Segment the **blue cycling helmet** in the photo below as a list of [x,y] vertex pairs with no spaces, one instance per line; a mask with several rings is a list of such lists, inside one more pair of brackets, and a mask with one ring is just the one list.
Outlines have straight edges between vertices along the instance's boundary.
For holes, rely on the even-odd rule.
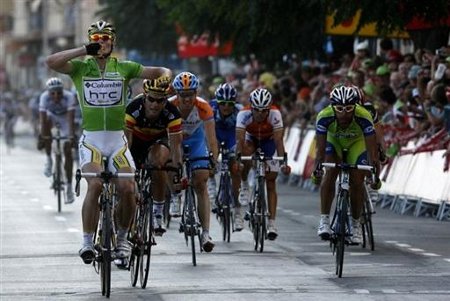
[[172,85],[176,91],[191,90],[195,90],[197,89],[199,85],[199,81],[196,75],[193,74],[189,72],[180,72],[175,78]]
[[230,84],[226,83],[223,83],[216,89],[215,94],[216,99],[220,101],[236,101],[237,96],[237,92],[235,88]]

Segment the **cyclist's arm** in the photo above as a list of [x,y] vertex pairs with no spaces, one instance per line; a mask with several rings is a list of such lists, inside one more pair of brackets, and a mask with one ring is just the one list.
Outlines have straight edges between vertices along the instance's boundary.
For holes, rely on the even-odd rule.
[[155,79],[162,76],[166,76],[170,78],[172,77],[172,73],[170,69],[163,67],[153,67],[145,66],[140,76],[139,75],[140,78]]
[[320,134],[316,134],[315,138],[316,140],[316,160],[315,158],[316,166],[320,163],[323,163],[325,159],[325,155],[326,143],[327,135]]
[[69,61],[77,57],[86,55],[86,49],[83,45],[82,47],[71,49],[66,50],[49,55],[46,60],[48,67],[56,71],[61,73],[68,74],[72,72],[73,65]]
[[283,130],[281,129],[282,130],[278,130],[273,133],[273,138],[276,148],[278,156],[283,156],[285,152],[285,150],[283,140]]
[[242,154],[243,147],[245,140],[245,133],[246,133],[245,129],[241,128],[236,128],[236,154]]
[[204,122],[204,124],[205,132],[208,145],[208,149],[212,152],[214,160],[217,160],[218,156],[218,147],[215,130],[215,123],[214,119],[210,119]]
[[181,131],[177,133],[173,133],[169,134],[169,144],[171,152],[172,161],[175,166],[181,166],[182,164],[182,157],[181,146],[183,138],[182,132]]
[[378,152],[377,144],[376,135],[374,134],[372,135],[365,136],[365,142],[368,155],[368,157],[370,164],[371,164],[377,168],[377,176],[379,176],[380,166],[379,167]]
[[40,132],[41,136],[49,136],[50,134],[50,130],[48,126],[47,117],[46,111],[41,111],[39,112],[40,128]]

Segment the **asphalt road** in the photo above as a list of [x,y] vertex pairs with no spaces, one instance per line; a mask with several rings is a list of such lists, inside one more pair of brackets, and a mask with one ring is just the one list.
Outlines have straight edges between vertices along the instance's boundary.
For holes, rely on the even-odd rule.
[[[281,184],[279,190],[278,226],[279,238],[273,242],[267,241],[264,253],[253,252],[252,234],[247,230],[233,234],[230,243],[220,242],[220,227],[213,217],[211,233],[217,245],[212,253],[198,255],[196,268],[192,266],[190,249],[186,244],[175,223],[162,238],[158,238],[152,259],[150,282],[145,290],[131,287],[129,272],[113,269],[111,300],[279,300],[450,300],[450,225],[448,221],[441,222],[429,217],[417,217],[402,215],[378,207],[374,219],[376,249],[372,252],[357,246],[346,248],[343,279],[336,278],[334,259],[328,244],[319,240],[316,235],[319,203],[318,194]],[[4,144],[0,142],[1,231],[0,236],[0,300],[98,300],[103,298],[100,292],[100,279],[92,267],[83,264],[77,253],[81,243],[81,212],[82,199],[78,198],[74,204],[63,206],[62,213],[58,214],[56,208],[56,198],[49,189],[50,183],[43,175],[44,155],[34,150],[34,139],[25,133],[17,138],[18,146],[7,153]]]

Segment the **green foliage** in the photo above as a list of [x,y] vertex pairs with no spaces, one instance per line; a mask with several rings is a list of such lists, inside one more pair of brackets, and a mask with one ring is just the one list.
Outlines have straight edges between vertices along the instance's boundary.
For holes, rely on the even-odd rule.
[[167,19],[163,12],[157,5],[156,0],[108,0],[102,10],[98,12],[99,16],[113,23],[116,29],[119,46],[131,49],[137,49],[146,55],[155,54],[164,56],[176,52],[176,47],[177,37],[173,23],[165,23]]
[[302,57],[320,54],[324,41],[323,30],[326,13],[336,12],[336,25],[354,15],[359,8],[362,12],[359,26],[377,21],[379,32],[384,33],[397,29],[403,29],[413,16],[420,16],[424,21],[438,22],[449,15],[449,0],[418,1],[408,0],[313,0],[251,0],[247,1],[233,0],[108,0],[100,14],[114,23],[117,29],[120,46],[141,50],[143,54],[156,53],[164,55],[176,52],[177,33],[176,28],[181,29],[185,34],[192,36],[206,32],[210,33],[210,39],[219,38],[221,43],[233,41],[233,56],[237,58],[253,54],[262,62],[272,65],[279,61],[284,54],[296,54]]

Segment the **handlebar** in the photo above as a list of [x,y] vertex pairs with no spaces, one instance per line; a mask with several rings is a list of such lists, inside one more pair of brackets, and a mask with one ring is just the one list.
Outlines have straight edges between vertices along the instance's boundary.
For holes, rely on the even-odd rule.
[[83,172],[82,173],[80,169],[77,169],[75,179],[76,179],[75,192],[77,197],[79,196],[80,192],[80,186],[79,184],[82,177],[87,178],[100,178],[104,180],[105,181],[107,181],[113,178],[135,178],[136,174],[134,173],[124,173],[126,172],[113,173],[108,171],[96,172]]
[[325,168],[336,168],[346,170],[353,169],[364,170],[369,171],[373,173],[375,172],[375,168],[373,166],[369,165],[354,164],[342,163],[337,163],[323,162],[325,163],[321,163],[319,167],[320,168],[324,167]]

